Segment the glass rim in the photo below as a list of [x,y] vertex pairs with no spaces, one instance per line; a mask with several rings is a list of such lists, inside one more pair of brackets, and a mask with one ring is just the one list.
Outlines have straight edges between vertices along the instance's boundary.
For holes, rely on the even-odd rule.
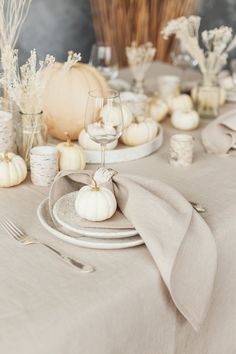
[[33,113],[25,113],[20,110],[19,113],[22,115],[28,116],[33,115],[42,115],[43,114],[43,110],[39,111],[41,112]]
[[120,93],[116,90],[110,89],[106,90],[107,94],[109,92],[112,94],[110,95],[101,95],[103,94],[96,95],[96,91],[97,93],[98,91],[97,89],[93,89],[88,91],[88,95],[93,98],[107,99],[111,99],[120,98]]

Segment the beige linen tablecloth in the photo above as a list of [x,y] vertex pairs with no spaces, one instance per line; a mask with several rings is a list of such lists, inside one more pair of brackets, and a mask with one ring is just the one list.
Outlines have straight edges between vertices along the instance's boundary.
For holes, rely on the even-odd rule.
[[159,179],[171,185],[178,190],[189,200],[199,202],[208,209],[204,216],[215,237],[218,251],[218,268],[212,302],[207,318],[199,332],[195,332],[188,323],[178,312],[173,304],[153,261],[145,246],[124,250],[104,251],[79,248],[55,239],[41,227],[36,215],[37,206],[47,195],[48,189],[33,186],[29,181],[20,186],[6,190],[0,189],[0,215],[6,215],[12,218],[27,232],[40,238],[74,256],[92,263],[98,270],[92,274],[81,274],[69,267],[44,248],[37,245],[23,247],[0,230],[0,353],[7,354],[221,354],[234,354],[236,350],[236,272],[236,156],[226,157],[206,154],[201,144],[199,130],[195,132],[195,159],[192,166],[185,168],[174,168],[167,163],[167,150],[170,135],[175,132],[167,121],[165,125],[165,143],[161,150],[144,159],[112,166],[123,173],[131,173]]

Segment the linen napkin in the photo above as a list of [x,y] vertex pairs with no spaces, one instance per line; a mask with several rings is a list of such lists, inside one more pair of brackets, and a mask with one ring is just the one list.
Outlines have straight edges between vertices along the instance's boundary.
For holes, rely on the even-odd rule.
[[[162,277],[177,308],[191,324],[195,330],[199,329],[206,316],[211,299],[216,269],[217,257],[215,242],[212,234],[208,226],[199,214],[195,211],[187,200],[177,191],[159,180],[151,180],[140,176],[117,174],[112,170],[99,169],[94,177],[99,184],[103,184],[113,189],[120,209],[125,216],[136,229],[143,239],[159,270]],[[77,172],[61,171],[56,177],[49,194],[49,206],[51,211],[57,199],[66,193],[77,190],[84,184],[91,184],[92,171],[81,171]]]
[[202,132],[202,141],[205,148],[208,153],[219,154],[224,154],[228,153],[231,148],[236,144],[236,110],[234,109],[220,116],[215,120],[210,123]]

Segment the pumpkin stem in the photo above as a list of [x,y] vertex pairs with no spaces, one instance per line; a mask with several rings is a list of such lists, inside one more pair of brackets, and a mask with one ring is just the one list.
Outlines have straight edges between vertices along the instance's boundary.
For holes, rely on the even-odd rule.
[[70,136],[68,132],[64,132],[64,136],[65,135],[67,139],[66,144],[67,146],[71,146],[74,144],[72,144]]
[[8,155],[7,152],[3,152],[2,155],[2,161],[7,162],[7,163],[11,162],[11,160]]
[[96,180],[95,180],[93,176],[92,178],[94,185],[93,187],[92,185],[92,191],[95,191],[96,192],[100,190],[100,189],[97,184]]

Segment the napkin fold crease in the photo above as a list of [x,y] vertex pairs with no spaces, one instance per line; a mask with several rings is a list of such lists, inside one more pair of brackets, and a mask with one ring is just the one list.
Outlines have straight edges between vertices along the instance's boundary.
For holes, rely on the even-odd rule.
[[229,153],[230,149],[233,148],[236,143],[236,109],[227,112],[221,115],[216,119],[209,123],[206,128],[203,129],[201,135],[203,144],[205,148],[208,153],[217,154],[225,154]]
[[[113,188],[119,208],[127,219],[136,229],[144,241],[168,289],[173,301],[180,312],[191,324],[195,330],[199,329],[205,318],[210,304],[214,283],[217,261],[216,247],[214,238],[208,226],[201,216],[194,210],[190,204],[178,191],[158,180],[151,180],[144,177],[118,174],[113,175],[111,180],[104,184],[109,188]],[[52,218],[54,220],[52,210],[56,201],[65,194],[79,189],[82,185],[91,183],[92,171],[81,171],[77,172],[67,171],[62,171],[56,177],[49,194],[49,207]]]

